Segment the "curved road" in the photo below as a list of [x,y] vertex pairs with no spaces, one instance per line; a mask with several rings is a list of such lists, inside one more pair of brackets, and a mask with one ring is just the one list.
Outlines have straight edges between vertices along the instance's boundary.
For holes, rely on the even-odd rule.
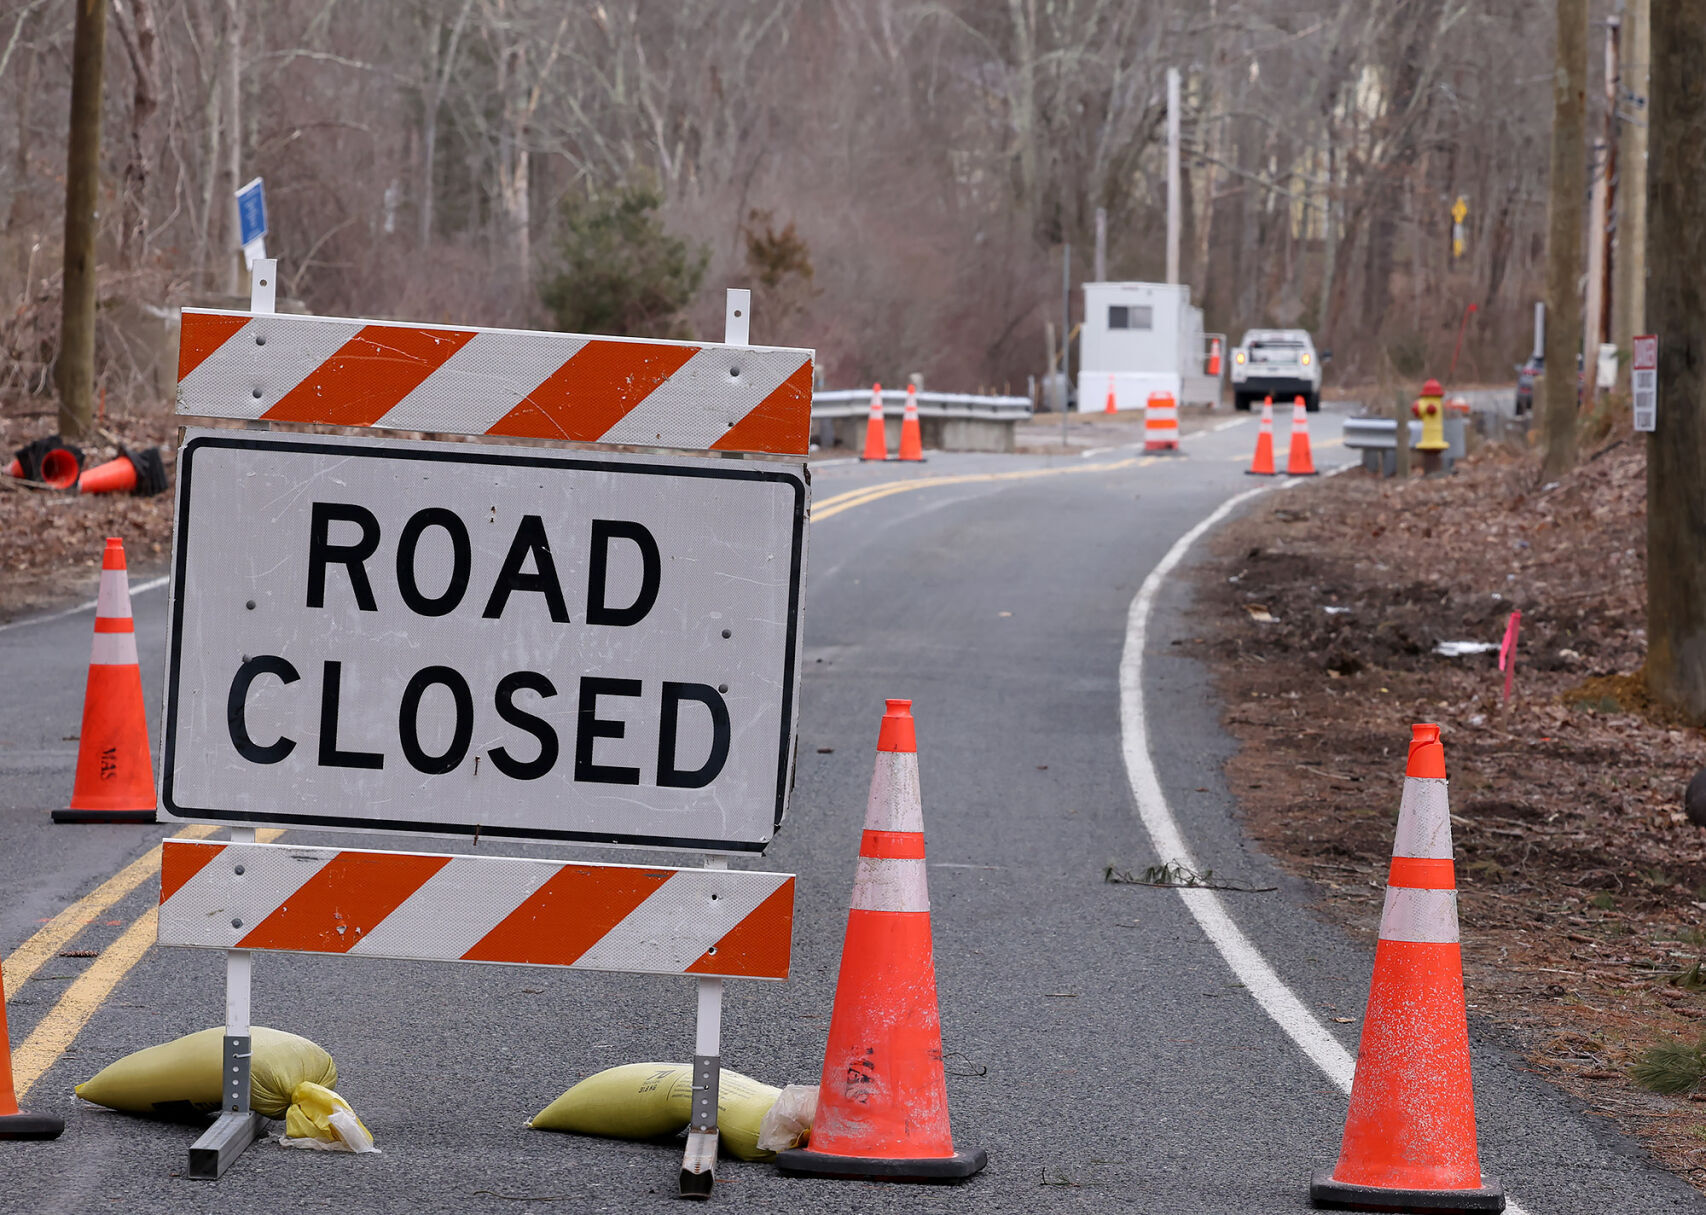
[[[1355,1049],[1371,954],[1307,912],[1308,888],[1281,876],[1240,837],[1220,769],[1229,750],[1203,668],[1173,641],[1193,634],[1185,579],[1158,580],[1151,612],[1131,612],[1140,586],[1179,539],[1252,481],[1244,475],[1253,425],[1190,435],[1182,458],[1146,459],[1130,448],[1064,458],[935,454],[923,467],[830,462],[816,467],[797,785],[790,817],[762,866],[800,874],[793,979],[785,985],[727,984],[725,1065],[773,1083],[816,1082],[883,698],[911,697],[918,724],[938,977],[956,1141],[989,1150],[989,1169],[964,1187],[944,1189],[782,1179],[771,1166],[724,1162],[717,1202],[744,1210],[1304,1212],[1310,1171],[1335,1157],[1345,1093],[1260,1005],[1178,893],[1102,881],[1106,866],[1137,870],[1158,862],[1126,766],[1133,714],[1121,706],[1122,656],[1137,685],[1160,796],[1199,865],[1274,893],[1221,895],[1221,905],[1317,1034],[1316,1057]],[[690,1056],[693,994],[686,982],[542,970],[256,955],[255,1020],[317,1039],[340,1061],[340,1087],[376,1134],[384,1155],[352,1159],[255,1145],[219,1184],[180,1179],[191,1131],[76,1104],[69,1088],[123,1053],[220,1022],[223,970],[217,956],[147,947],[156,890],[145,859],[161,828],[50,826],[46,812],[68,795],[91,624],[88,611],[0,628],[0,831],[0,949],[10,986],[7,1010],[27,1107],[66,1116],[67,1133],[55,1144],[0,1144],[8,1163],[0,1211],[172,1210],[633,1211],[673,1202],[679,1148],[527,1132],[523,1122],[579,1078],[615,1063]],[[1696,1211],[1700,1198],[1531,1076],[1485,1027],[1472,1023],[1483,1164],[1532,1215]],[[161,682],[165,594],[155,589],[134,597],[153,730]],[[1324,468],[1344,458],[1332,415],[1319,415],[1315,452]],[[1402,771],[1389,781],[1394,814]]]

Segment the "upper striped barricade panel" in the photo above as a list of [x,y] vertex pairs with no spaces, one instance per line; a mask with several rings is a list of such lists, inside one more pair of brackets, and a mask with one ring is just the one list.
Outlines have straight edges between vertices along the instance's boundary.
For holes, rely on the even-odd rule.
[[375,851],[168,839],[162,846],[160,944],[219,949],[258,949],[423,960],[561,966],[602,971],[781,980],[788,977],[795,878],[788,874]]
[[184,309],[180,344],[178,413],[198,416],[689,449],[804,455],[809,443],[813,357],[811,350],[684,343],[527,331],[440,327],[280,314],[251,314]]

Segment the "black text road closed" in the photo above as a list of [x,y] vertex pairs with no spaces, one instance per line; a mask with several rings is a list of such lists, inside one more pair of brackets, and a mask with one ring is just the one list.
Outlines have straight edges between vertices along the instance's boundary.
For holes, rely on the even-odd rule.
[[518,837],[721,850],[762,850],[784,814],[796,708],[798,627],[807,483],[798,465],[192,430],[181,450],[161,790],[165,814],[187,820]]

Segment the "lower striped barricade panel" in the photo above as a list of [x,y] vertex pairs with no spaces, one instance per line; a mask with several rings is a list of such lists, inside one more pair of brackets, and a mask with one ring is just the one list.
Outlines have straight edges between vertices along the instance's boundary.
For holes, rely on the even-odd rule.
[[547,965],[630,973],[674,974],[779,980],[788,977],[795,879],[791,874],[592,863],[168,839],[163,844],[159,944],[202,948],[291,951],[421,960]]

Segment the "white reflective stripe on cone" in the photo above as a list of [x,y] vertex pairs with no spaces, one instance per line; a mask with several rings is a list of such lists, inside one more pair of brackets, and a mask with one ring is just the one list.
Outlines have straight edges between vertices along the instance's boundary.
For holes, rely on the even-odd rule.
[[874,858],[861,856],[858,861],[851,907],[855,910],[895,912],[929,912],[925,861],[921,859]]
[[883,831],[923,832],[923,825],[917,755],[910,752],[878,752],[869,793],[865,829]]
[[138,654],[134,632],[117,633],[94,633],[90,665],[127,665],[134,666],[138,664]]
[[1393,855],[1399,857],[1438,859],[1451,859],[1453,855],[1449,813],[1448,782],[1444,779],[1406,777],[1403,790]]
[[132,615],[129,604],[127,572],[123,570],[106,570],[101,573],[96,608],[96,618],[128,618]]
[[1388,886],[1378,934],[1381,940],[1420,943],[1458,943],[1457,891],[1453,890],[1436,890]]

